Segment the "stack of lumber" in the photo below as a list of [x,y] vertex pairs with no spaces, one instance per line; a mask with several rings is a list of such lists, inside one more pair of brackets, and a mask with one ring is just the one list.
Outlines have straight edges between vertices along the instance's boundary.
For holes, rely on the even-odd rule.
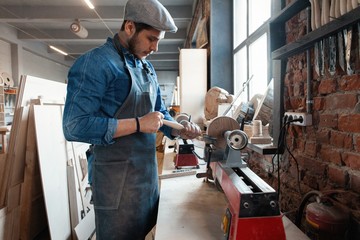
[[41,233],[47,230],[51,239],[88,239],[94,231],[94,219],[92,206],[90,203],[91,191],[87,191],[87,165],[86,152],[88,144],[73,142],[67,142],[64,138],[62,131],[62,118],[63,106],[66,95],[66,84],[30,76],[22,76],[16,102],[14,119],[9,140],[8,150],[4,158],[0,162],[1,167],[0,176],[0,239],[33,239]]

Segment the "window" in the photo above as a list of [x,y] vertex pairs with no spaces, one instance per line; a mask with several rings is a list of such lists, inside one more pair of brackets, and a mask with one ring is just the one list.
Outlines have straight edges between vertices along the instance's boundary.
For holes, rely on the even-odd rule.
[[233,48],[234,56],[234,92],[238,94],[241,92],[240,97],[241,101],[249,101],[256,94],[264,94],[266,90],[267,86],[270,81],[269,76],[269,70],[271,66],[269,66],[268,39],[268,26],[267,22],[270,18],[271,12],[271,0],[233,0],[234,12],[234,44]]

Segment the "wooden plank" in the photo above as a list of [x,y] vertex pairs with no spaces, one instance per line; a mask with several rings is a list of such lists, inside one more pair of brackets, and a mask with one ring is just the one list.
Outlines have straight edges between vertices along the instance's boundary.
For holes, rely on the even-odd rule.
[[53,81],[32,76],[25,76],[27,75],[21,77],[21,80],[19,90],[19,95],[16,102],[16,108],[20,108],[22,106],[26,106],[30,104],[31,99],[38,99],[39,97],[43,99],[51,99],[58,102],[64,101],[66,94],[66,89],[67,85],[63,83]]
[[[8,151],[3,170],[3,174],[0,175],[0,208],[5,206],[6,195],[9,188],[12,184],[17,184],[23,180],[21,176],[23,176],[25,165],[25,160],[23,154],[25,148],[25,144],[19,144],[19,142],[26,138],[23,135],[23,131],[18,131],[19,126],[26,126],[27,122],[27,115],[22,113],[20,109],[25,106],[29,105],[31,99],[36,99],[40,96],[45,99],[52,99],[57,102],[65,101],[66,93],[66,84],[36,77],[23,75],[21,78],[15,106],[15,113],[12,128],[10,135]],[[13,161],[16,149],[16,153],[17,160]],[[15,149],[15,141],[16,143],[16,147]]]
[[21,184],[17,184],[9,188],[8,193],[7,199],[8,199],[7,205],[8,211],[9,212],[16,208],[20,205],[20,200]]
[[8,191],[10,184],[10,180],[13,175],[13,171],[17,172],[14,175],[19,176],[21,171],[19,169],[13,168],[14,162],[16,162],[15,157],[21,160],[23,145],[16,145],[16,149],[15,147],[16,139],[21,136],[21,137],[25,137],[21,131],[25,128],[19,126],[27,124],[27,114],[26,116],[27,109],[21,108],[16,110],[15,112],[12,129],[10,133],[9,145],[8,152],[6,156],[4,169],[4,173],[2,176],[0,184],[1,184],[0,189],[0,206],[5,206],[6,195]]
[[93,208],[85,217],[85,218],[81,220],[79,224],[77,225],[75,229],[76,235],[79,240],[85,240],[89,239],[93,234],[94,236],[95,228],[95,214]]
[[[25,164],[24,177],[24,182],[22,186],[21,193],[21,199],[20,204],[21,208],[20,221],[20,231],[22,240],[33,239],[37,233],[40,233],[47,225],[45,212],[40,218],[40,214],[36,214],[42,209],[37,204],[37,199],[40,194],[42,199],[41,181],[38,168],[39,168],[38,163],[37,148],[36,144],[35,129],[33,106],[31,106],[29,110],[28,127],[27,131],[26,148]],[[44,203],[42,208],[45,209]],[[36,221],[36,225],[32,224]],[[36,210],[35,207],[40,208]],[[40,211],[44,213],[44,210]],[[44,220],[40,219],[44,217]]]
[[5,239],[5,225],[7,221],[7,217],[6,213],[7,209],[6,208],[2,208],[1,210],[0,208],[0,239]]
[[[65,142],[62,130],[62,111],[60,106],[34,106],[35,126],[37,145],[44,196],[50,235],[52,239],[67,239],[71,238],[71,232],[70,215],[66,168],[68,159]],[[50,118],[51,120],[51,124],[47,123]]]
[[75,236],[75,227],[78,225],[79,221],[78,209],[76,197],[77,191],[75,186],[76,186],[75,180],[76,176],[75,175],[75,171],[74,166],[70,165],[68,165],[67,168],[67,177],[68,185],[69,199],[70,215],[70,219],[72,232],[72,236]]
[[79,191],[77,195],[79,198],[79,204],[82,208],[81,216],[84,217],[87,213],[93,206],[90,204],[91,196],[91,192],[89,189],[88,181],[87,162],[86,152],[89,148],[89,144],[76,142],[71,142],[72,149],[73,155],[73,162],[75,167],[76,173],[76,182]]
[[[47,223],[46,212],[44,200],[44,198],[42,195],[32,200],[31,207],[31,219],[29,229],[29,238],[27,239],[36,239],[36,237],[41,233],[45,231],[48,226]],[[22,234],[22,230],[20,233]],[[23,240],[23,238],[20,239]]]
[[[0,179],[1,181],[4,177],[5,171],[4,172],[5,168],[5,164],[7,155],[6,153],[4,154],[0,154]],[[0,185],[0,191],[2,190],[1,186],[3,185],[1,183]],[[2,205],[0,202],[0,210]]]
[[15,136],[16,146],[13,152],[12,159],[12,163],[10,171],[10,179],[9,186],[13,186],[22,183],[23,181],[25,165],[26,140],[27,131],[28,125],[28,117],[29,107],[21,107],[20,116],[20,121],[18,125],[16,126],[17,130],[16,137]]

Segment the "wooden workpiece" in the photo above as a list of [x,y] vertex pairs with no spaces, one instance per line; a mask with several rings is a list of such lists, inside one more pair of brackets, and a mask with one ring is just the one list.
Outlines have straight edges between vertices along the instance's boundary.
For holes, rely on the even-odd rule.
[[219,116],[211,121],[207,129],[207,135],[211,137],[212,138],[216,138],[214,145],[219,148],[224,149],[225,149],[226,145],[226,140],[224,137],[224,133],[229,130],[233,130],[240,129],[240,126],[238,122],[234,119],[230,117],[224,116]]

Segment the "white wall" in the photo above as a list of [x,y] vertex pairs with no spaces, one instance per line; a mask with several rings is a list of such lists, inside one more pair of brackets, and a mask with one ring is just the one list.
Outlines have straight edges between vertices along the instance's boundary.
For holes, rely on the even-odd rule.
[[17,33],[16,29],[0,23],[0,73],[4,70],[11,74],[16,85],[18,85],[20,80],[21,75],[31,75],[59,82],[65,82],[68,70],[72,64],[72,62],[66,62],[61,54],[53,53],[48,53],[48,48],[47,44],[28,41],[22,41],[17,38]]
[[176,80],[178,75],[178,72],[176,71],[156,71],[156,73],[158,77],[158,81],[160,84],[169,83],[176,84]]
[[8,73],[8,74],[12,75],[11,60],[11,45],[7,42],[4,41],[0,39],[0,74],[4,72]]
[[43,57],[26,50],[24,50],[23,55],[23,72],[25,75],[29,75],[41,78],[52,80],[59,82],[66,83],[67,81],[67,75],[69,68],[52,60],[47,59]]

